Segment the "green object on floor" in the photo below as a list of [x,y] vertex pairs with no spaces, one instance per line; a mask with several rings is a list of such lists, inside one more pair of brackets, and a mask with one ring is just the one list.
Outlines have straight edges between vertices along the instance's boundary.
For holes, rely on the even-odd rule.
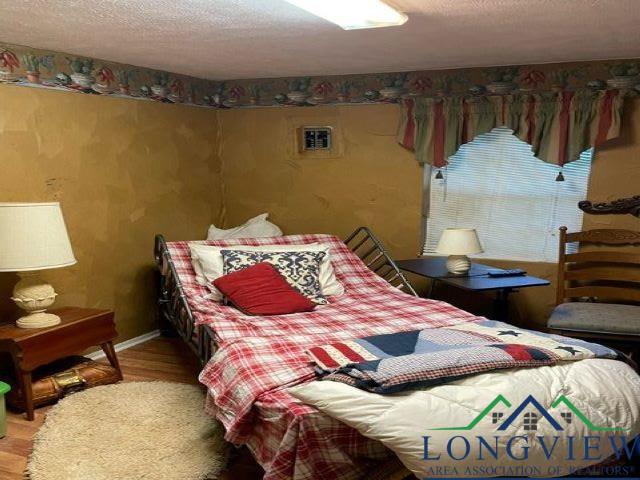
[[10,391],[10,386],[5,383],[0,382],[0,438],[3,438],[6,434],[6,413],[5,398],[5,394]]

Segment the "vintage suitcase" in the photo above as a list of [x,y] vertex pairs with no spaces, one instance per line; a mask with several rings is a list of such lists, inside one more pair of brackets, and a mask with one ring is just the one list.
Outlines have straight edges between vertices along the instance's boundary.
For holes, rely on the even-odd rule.
[[[102,364],[81,356],[73,356],[55,362],[35,370],[32,376],[32,383],[34,402],[36,407],[55,402],[67,394],[95,386],[115,383],[119,381],[119,375],[116,369],[110,365]],[[6,398],[8,405],[13,408],[23,410],[24,406],[22,393],[18,387],[8,393]]]

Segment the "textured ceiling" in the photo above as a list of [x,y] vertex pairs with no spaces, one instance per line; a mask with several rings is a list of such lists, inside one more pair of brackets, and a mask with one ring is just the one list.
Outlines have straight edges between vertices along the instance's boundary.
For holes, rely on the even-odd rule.
[[398,0],[390,2],[410,16],[405,26],[379,29],[345,31],[282,0],[0,0],[0,41],[71,53],[213,79],[226,79],[381,72],[446,68],[640,57],[640,0]]

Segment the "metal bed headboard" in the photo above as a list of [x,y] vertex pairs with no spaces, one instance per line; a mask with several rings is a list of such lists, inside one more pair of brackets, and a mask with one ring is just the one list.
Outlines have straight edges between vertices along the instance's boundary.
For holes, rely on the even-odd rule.
[[366,265],[370,269],[389,283],[397,288],[418,297],[418,294],[397,266],[382,244],[369,228],[362,226],[355,230],[344,242]]
[[[217,348],[213,331],[209,326],[195,325],[195,319],[187,301],[183,287],[178,277],[174,262],[169,253],[164,237],[156,234],[154,249],[155,260],[158,268],[157,295],[158,316],[163,333],[175,330],[197,356],[203,364],[209,360]],[[419,296],[374,234],[366,227],[358,227],[344,242],[372,271],[397,288],[415,296]],[[173,329],[166,328],[170,325]]]

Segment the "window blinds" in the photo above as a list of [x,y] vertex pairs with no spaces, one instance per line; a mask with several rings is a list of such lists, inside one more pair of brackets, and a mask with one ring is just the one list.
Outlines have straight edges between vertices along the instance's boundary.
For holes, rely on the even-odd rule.
[[558,228],[564,224],[571,231],[579,231],[582,225],[582,213],[577,206],[578,201],[585,200],[593,150],[584,151],[579,160],[569,163],[563,168],[564,182],[555,181],[559,168],[534,157],[530,145],[516,138],[508,128],[500,127],[477,137],[471,142],[462,146],[450,159],[442,181],[431,175],[429,211],[427,215],[424,254],[433,254],[442,231],[446,228],[476,228],[485,252],[473,257],[545,262],[556,262],[558,253]]

